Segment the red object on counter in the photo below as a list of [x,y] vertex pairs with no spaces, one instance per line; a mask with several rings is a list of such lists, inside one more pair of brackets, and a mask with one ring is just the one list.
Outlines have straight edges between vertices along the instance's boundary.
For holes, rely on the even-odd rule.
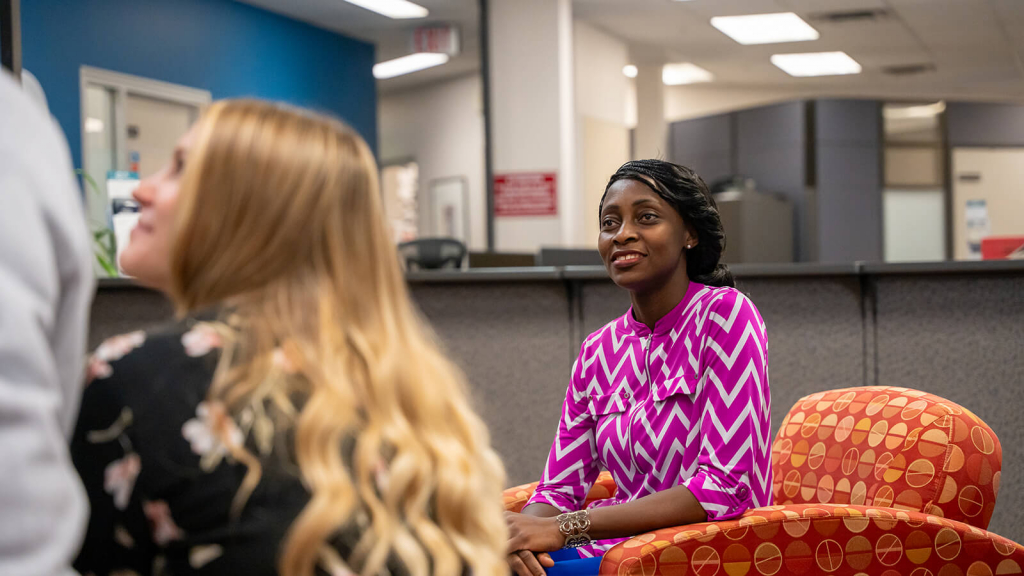
[[1006,259],[1011,253],[1024,246],[1024,236],[992,236],[982,239],[981,246],[981,254],[983,260],[989,260]]

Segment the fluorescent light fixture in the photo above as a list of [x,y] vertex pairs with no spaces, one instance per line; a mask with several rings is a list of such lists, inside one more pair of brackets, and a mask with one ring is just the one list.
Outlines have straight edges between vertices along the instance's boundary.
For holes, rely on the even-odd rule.
[[100,119],[91,117],[87,117],[85,123],[85,129],[86,133],[99,133],[103,132],[104,128],[104,122]]
[[862,70],[862,66],[844,52],[823,52],[819,53],[777,54],[771,57],[771,62],[791,76],[802,77],[859,74]]
[[796,14],[790,12],[782,13],[719,17],[711,18],[711,24],[716,28],[740,44],[748,45],[818,40],[819,33]]
[[939,101],[931,104],[903,106],[886,105],[883,109],[883,114],[886,119],[905,119],[928,118],[940,115],[945,111],[946,105],[944,101]]
[[427,8],[405,0],[345,0],[350,3],[383,15],[393,19],[400,19],[423,18],[428,16],[429,12]]
[[625,76],[629,78],[636,78],[638,74],[638,68],[634,65],[629,64],[623,67],[622,71]]
[[376,79],[386,79],[419,71],[425,69],[444,64],[449,61],[449,55],[441,53],[416,53],[376,64],[373,68],[373,74]]
[[691,63],[673,63],[664,65],[662,71],[662,80],[665,85],[680,85],[707,82],[712,81],[714,77],[710,72],[702,68]]

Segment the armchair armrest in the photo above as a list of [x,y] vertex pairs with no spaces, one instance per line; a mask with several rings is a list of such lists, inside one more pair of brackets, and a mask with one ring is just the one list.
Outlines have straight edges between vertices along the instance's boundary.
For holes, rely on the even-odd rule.
[[[503,501],[506,511],[520,512],[537,488],[538,482],[507,488],[503,493]],[[609,472],[602,472],[589,492],[585,502],[585,506],[596,500],[611,498],[616,492],[617,488]]]
[[886,508],[802,504],[751,509],[738,519],[664,529],[641,535],[615,546],[605,554],[599,573],[611,576],[670,574],[685,574],[691,567],[696,574],[713,574],[724,568],[726,574],[762,574],[767,576],[805,573],[866,574],[939,574],[939,568],[952,563],[961,569],[958,574],[982,575],[1019,574],[1024,568],[1024,546],[981,529],[932,515]]

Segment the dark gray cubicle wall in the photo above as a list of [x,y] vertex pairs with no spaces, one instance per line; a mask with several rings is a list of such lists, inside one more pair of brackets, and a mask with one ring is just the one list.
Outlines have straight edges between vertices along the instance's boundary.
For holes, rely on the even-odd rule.
[[[1024,542],[1024,385],[1024,262],[980,262],[919,265],[834,265],[735,266],[739,286],[759,308],[768,328],[773,427],[776,431],[784,414],[800,396],[819,391],[861,385],[905,386],[930,392],[966,406],[994,428],[1004,450],[1001,486],[990,529],[1008,538]],[[409,275],[412,295],[454,358],[466,370],[470,386],[506,466],[510,485],[538,479],[555,429],[571,368],[583,337],[627,311],[629,297],[609,281],[598,267],[565,267]],[[167,302],[155,293],[118,282],[102,284],[93,308],[91,343],[95,346],[102,337],[140,328],[171,316]]]
[[[675,122],[670,125],[670,160],[693,167],[710,182],[726,175],[740,175],[755,179],[759,191],[778,193],[788,198],[794,205],[794,259],[798,261],[829,262],[875,261],[882,258],[882,206],[881,103],[874,100],[840,99],[793,101]],[[950,111],[964,117],[959,107]],[[1012,120],[1011,110],[1002,114]]]
[[563,283],[557,280],[553,271],[541,269],[533,274],[491,275],[471,281],[458,281],[467,278],[456,273],[440,275],[422,274],[414,276],[411,285],[413,297],[453,357],[466,372],[475,401],[490,428],[493,444],[504,460],[510,485],[538,480],[543,470],[544,458],[553,438],[564,398],[571,359],[570,355],[571,325],[569,321],[569,296]]
[[808,181],[809,152],[814,136],[808,134],[808,112],[810,104],[806,101],[788,102],[672,123],[669,128],[670,160],[693,168],[709,183],[726,176],[740,175],[755,179],[759,190],[783,195],[794,204],[794,261],[814,261],[816,254],[812,221],[807,212],[813,209]]
[[118,279],[99,280],[99,286],[91,307],[90,328],[88,336],[89,350],[93,350],[104,340],[116,335],[153,326],[166,321],[173,317],[173,308],[169,301],[157,292],[141,287],[128,280]]
[[[1010,263],[1002,273],[981,262],[925,266],[866,266],[865,272],[872,277],[875,318],[877,373],[875,382],[884,385],[896,385],[925,390],[967,407],[993,428],[1001,443],[1003,459],[999,490],[990,531],[1024,543],[1024,373],[1024,268]],[[949,267],[960,267],[959,273],[949,273]],[[975,271],[988,268],[983,275]]]
[[947,136],[949,148],[964,147],[1024,147],[1024,105],[1013,104],[951,102],[946,106]]
[[709,185],[722,178],[734,176],[737,172],[736,160],[735,125],[735,114],[727,113],[673,123],[669,126],[670,161],[690,167],[703,177]]
[[882,175],[882,126],[881,103],[873,100],[842,100],[824,99],[814,101],[815,212],[813,217],[817,231],[817,261],[825,262],[878,261],[883,260]]
[[808,171],[810,164],[809,151],[813,146],[808,130],[808,103],[804,101],[794,101],[735,112],[736,130],[736,173],[756,179],[758,190],[784,195],[794,204],[793,235],[796,261],[817,261],[812,214],[813,204],[808,183]]

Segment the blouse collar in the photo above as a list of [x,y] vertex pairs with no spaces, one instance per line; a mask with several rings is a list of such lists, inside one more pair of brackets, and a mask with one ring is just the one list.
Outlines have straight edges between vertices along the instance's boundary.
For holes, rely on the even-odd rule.
[[[695,297],[705,286],[690,280],[688,288],[680,302],[661,318],[655,322],[653,335],[662,335],[667,333],[676,325]],[[634,334],[641,337],[646,337],[653,332],[648,326],[635,319],[632,305],[625,316],[627,329]]]

